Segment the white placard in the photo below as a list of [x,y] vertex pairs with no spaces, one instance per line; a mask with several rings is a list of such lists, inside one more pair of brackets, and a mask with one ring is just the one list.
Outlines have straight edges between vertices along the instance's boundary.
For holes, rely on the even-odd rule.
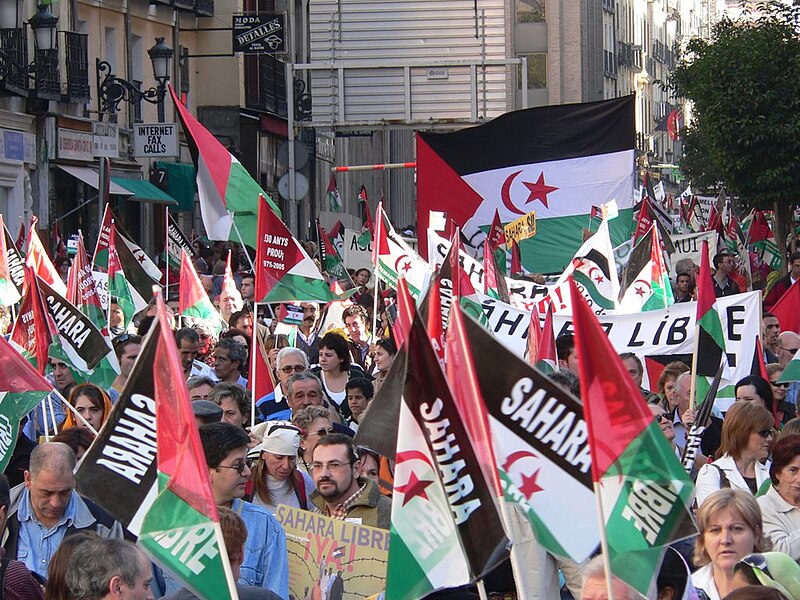
[[179,155],[178,129],[176,124],[172,123],[158,123],[154,124],[134,124],[134,156],[139,157],[175,157]]

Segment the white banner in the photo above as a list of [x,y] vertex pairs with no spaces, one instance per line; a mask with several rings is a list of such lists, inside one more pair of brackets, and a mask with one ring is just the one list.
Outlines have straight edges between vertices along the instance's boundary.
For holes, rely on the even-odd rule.
[[708,241],[709,247],[709,265],[717,251],[717,234],[714,230],[708,232],[692,233],[675,235],[671,235],[670,238],[674,245],[675,251],[670,258],[670,275],[674,282],[677,274],[675,270],[675,266],[681,259],[691,258],[698,267],[701,264],[702,246],[703,241]]
[[[645,357],[692,355],[695,327],[696,302],[674,304],[668,309],[621,315],[602,315],[598,318],[618,353],[633,352],[645,363]],[[729,360],[731,366],[724,376],[731,384],[750,374],[755,350],[755,341],[760,329],[760,315],[761,305],[759,292],[750,292],[717,299]],[[485,296],[482,302],[484,312],[492,331],[500,342],[520,357],[524,356],[530,319],[530,312]],[[556,337],[572,331],[571,315],[554,315],[554,333]]]
[[[546,297],[549,292],[550,288],[544,285],[540,285],[531,281],[514,279],[506,277],[506,282],[514,303],[521,307],[527,307],[530,311],[534,303]],[[436,266],[442,265],[450,247],[450,241],[429,228],[428,233],[428,253],[429,261]],[[464,252],[460,252],[460,264],[469,277],[476,290],[480,292],[484,291],[483,274],[483,268],[482,264]]]
[[358,244],[358,239],[362,232],[351,229],[344,229],[344,242],[342,258],[346,268],[357,270],[362,268],[366,268],[373,272],[372,255],[372,243],[367,247],[363,247]]

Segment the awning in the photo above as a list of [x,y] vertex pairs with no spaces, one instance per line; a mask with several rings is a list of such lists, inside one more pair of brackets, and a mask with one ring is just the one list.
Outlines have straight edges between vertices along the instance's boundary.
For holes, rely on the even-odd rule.
[[[87,167],[82,167],[63,165],[56,165],[62,170],[97,190],[99,190],[99,173]],[[110,185],[110,194],[129,196],[134,195],[134,192],[130,191],[122,186],[115,184],[112,177]]]
[[176,200],[166,193],[148,181],[139,179],[112,177],[112,185],[116,184],[126,189],[128,193],[132,193],[135,199],[142,201],[169,205],[173,206],[179,204]]

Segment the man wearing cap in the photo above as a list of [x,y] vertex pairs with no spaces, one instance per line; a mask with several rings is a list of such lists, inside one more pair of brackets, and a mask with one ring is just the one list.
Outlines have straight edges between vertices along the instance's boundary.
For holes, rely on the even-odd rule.
[[301,439],[301,430],[287,421],[271,421],[255,427],[253,432],[257,437],[262,436],[262,442],[249,452],[248,456],[257,459],[253,467],[254,494],[252,501],[256,506],[261,506],[273,513],[280,504],[303,509],[308,509],[310,495],[315,489],[312,479],[306,474],[296,468],[297,454]]

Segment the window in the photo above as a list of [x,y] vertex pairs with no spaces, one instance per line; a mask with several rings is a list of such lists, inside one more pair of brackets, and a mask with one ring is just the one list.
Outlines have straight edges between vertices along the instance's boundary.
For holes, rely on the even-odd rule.
[[545,0],[516,0],[516,23],[524,23],[545,22]]
[[[547,86],[547,53],[535,53],[531,54],[520,55],[520,58],[525,57],[527,61],[528,90],[545,89]],[[522,84],[521,65],[518,65],[518,81],[517,88],[521,89]]]

